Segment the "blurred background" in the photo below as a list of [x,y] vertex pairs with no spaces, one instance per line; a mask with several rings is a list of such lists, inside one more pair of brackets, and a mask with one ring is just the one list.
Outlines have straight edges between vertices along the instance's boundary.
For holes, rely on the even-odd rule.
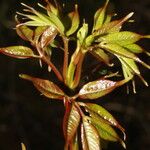
[[[48,74],[45,68],[41,69],[37,60],[32,59],[22,60],[14,59],[6,56],[0,55],[0,129],[0,150],[21,150],[20,143],[23,142],[27,145],[27,150],[63,150],[64,140],[62,132],[62,121],[64,113],[63,104],[58,101],[50,100],[40,95],[40,93],[34,88],[32,84],[20,79],[18,76],[19,73],[24,73],[43,78],[48,77],[53,80],[54,79],[53,74]],[[109,110],[119,121],[126,130],[127,136],[127,140],[126,142],[128,150],[149,150],[150,144],[150,102],[149,104],[150,96],[150,88],[145,87],[138,78],[136,78],[137,90],[137,94],[132,94],[127,95],[125,86],[102,98],[97,102]],[[150,0],[110,0],[111,4],[111,9],[115,11],[118,15],[118,17],[122,17],[133,11],[136,13],[134,15],[135,23],[129,23],[123,28],[142,34],[150,34]],[[37,2],[43,2],[36,0],[0,0],[0,47],[4,47],[14,45],[26,45],[26,43],[17,36],[14,29],[15,25],[14,18],[16,11],[20,11],[23,9],[19,2],[23,2],[27,4],[36,5]],[[68,10],[70,10],[75,6],[72,4],[78,3],[82,19],[84,16],[88,22],[92,24],[93,14],[104,1],[102,0],[63,0]],[[121,150],[123,149],[119,143],[108,143],[108,150]],[[140,66],[143,77],[150,83],[149,76],[149,71]],[[146,50],[150,50],[150,43],[147,39],[140,43]],[[150,59],[144,56],[140,56],[150,65]]]

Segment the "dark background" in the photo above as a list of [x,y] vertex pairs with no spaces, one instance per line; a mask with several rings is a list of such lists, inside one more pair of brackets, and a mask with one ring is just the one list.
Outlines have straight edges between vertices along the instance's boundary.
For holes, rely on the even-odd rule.
[[[39,95],[35,88],[33,88],[32,84],[22,80],[18,76],[19,73],[26,73],[43,78],[48,76],[51,80],[54,75],[47,75],[46,68],[42,69],[39,66],[37,60],[17,60],[6,56],[0,55],[0,128],[0,150],[20,150],[20,142],[24,142],[27,146],[27,150],[63,150],[64,141],[62,131],[62,120],[64,113],[63,105],[60,101],[49,100]],[[125,91],[125,87],[120,88],[111,94],[100,99],[98,103],[101,104],[111,112],[120,122],[126,128],[127,138],[127,150],[149,150],[150,144],[150,115],[149,106],[150,88],[145,87],[138,78],[136,78],[137,88],[137,94],[133,94],[127,95]],[[120,17],[124,16],[133,10],[135,13],[134,17],[135,21],[134,23],[130,23],[124,28],[143,34],[150,34],[150,0],[110,0],[112,8],[117,12]],[[42,1],[30,0],[0,0],[0,47],[3,47],[11,45],[19,45],[26,44],[18,37],[13,29],[15,26],[14,18],[16,11],[21,11],[22,8],[19,2],[22,2],[33,5]],[[72,0],[65,0],[68,9],[72,8],[74,3],[78,3],[82,17],[85,16],[86,20],[90,22],[92,21],[92,16],[94,12],[104,1],[100,0],[82,0],[78,1]],[[108,150],[118,149],[119,150],[123,149],[119,144],[113,143],[108,144]],[[140,66],[143,75],[149,83],[149,71]],[[150,44],[148,40],[144,40],[141,44],[145,49],[149,50]],[[146,57],[142,56],[145,61],[150,64],[150,60]]]

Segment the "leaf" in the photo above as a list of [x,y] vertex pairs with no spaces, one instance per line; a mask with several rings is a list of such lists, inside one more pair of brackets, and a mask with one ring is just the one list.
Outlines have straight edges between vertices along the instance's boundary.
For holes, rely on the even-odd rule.
[[41,37],[40,44],[41,44],[41,48],[43,48],[47,46],[51,43],[52,43],[52,42],[56,36],[58,32],[56,28],[53,26],[49,26],[43,33]]
[[121,46],[117,44],[109,44],[111,43],[107,44],[105,42],[101,42],[103,43],[100,43],[100,47],[103,48],[108,51],[114,55],[122,56],[123,57],[130,58],[137,62],[138,62],[144,66],[145,67],[149,69],[150,69],[150,66],[141,60],[133,53],[129,51]]
[[107,44],[102,42],[100,46],[102,47],[100,48],[103,48],[113,54],[118,54],[116,55],[122,56],[133,59],[136,61],[138,60],[138,57],[133,53],[129,51],[121,46],[117,44],[113,44],[109,43]]
[[50,25],[54,25],[53,22],[52,23],[48,16],[42,13],[37,11],[33,8],[23,3],[21,3],[23,6],[27,8],[28,9],[24,9],[26,13],[27,12],[30,12],[35,15],[20,14],[22,13],[19,14],[26,17],[32,20],[34,20],[42,23],[42,22],[46,23]]
[[28,41],[32,42],[33,36],[34,35],[33,30],[32,30],[26,26],[24,25],[20,25],[22,26],[17,26],[16,29],[17,34],[23,39],[27,41]]
[[26,148],[24,144],[25,143],[21,143],[21,146],[22,150],[26,150]]
[[136,74],[138,77],[139,75],[139,77],[146,86],[148,86],[148,84],[141,75],[141,74],[137,65],[134,61],[134,60],[127,58],[123,57],[119,58],[122,59],[126,65],[128,67],[124,70],[127,72],[128,75],[128,70],[130,70],[131,74],[134,74],[132,75]]
[[84,23],[83,24],[83,25],[79,30],[77,33],[77,37],[81,45],[83,44],[85,39],[86,39],[88,32],[88,24]]
[[68,120],[67,127],[67,141],[68,143],[72,140],[75,135],[77,131],[78,125],[79,127],[80,119],[80,115],[78,110],[74,104],[72,106]]
[[105,41],[107,43],[113,43],[118,44],[122,46],[132,44],[136,42],[142,38],[143,38],[145,37],[138,34],[132,32],[126,31],[121,31],[123,32],[118,32],[109,34],[100,38],[99,37],[99,42],[101,41]]
[[122,19],[113,21],[103,25],[102,27],[94,32],[93,35],[98,36],[103,35],[108,33],[112,33],[119,32],[121,30],[123,23],[127,21],[128,19],[132,17],[134,13],[132,12],[130,13],[126,16],[123,18]]
[[52,3],[51,3],[47,0],[45,0],[47,4],[47,12],[49,15],[49,12],[54,13],[52,14],[58,15],[58,9],[53,6]]
[[100,139],[97,131],[94,126],[90,123],[84,120],[83,119],[83,124],[81,124],[81,138],[82,146],[83,150],[100,150]]
[[2,53],[11,57],[22,59],[24,59],[32,57],[39,57],[35,55],[34,55],[33,51],[29,48],[24,46],[9,46],[11,47],[1,48],[0,49],[0,53]]
[[120,138],[116,132],[110,125],[105,123],[102,118],[100,118],[97,114],[93,113],[90,112],[91,119],[90,119],[92,123],[95,127],[97,130],[99,134],[102,139],[115,142],[118,141],[121,143],[124,148],[125,148],[125,144]]
[[115,89],[116,87],[116,82],[108,80],[99,80],[91,82],[90,82],[84,85],[80,91],[79,92],[79,97],[83,99],[95,99],[103,96],[109,93]]
[[64,30],[65,30],[64,26],[60,19],[58,18],[59,17],[54,14],[50,12],[49,11],[49,15],[48,13],[50,21],[54,24],[58,31],[63,35],[64,34]]
[[118,81],[117,82],[115,81],[107,80],[103,79],[95,81],[90,82],[84,85],[79,92],[79,94],[78,94],[80,98],[85,99],[96,99],[101,97],[111,92],[116,88],[126,83],[130,80],[132,79],[130,77],[124,80]]
[[61,99],[61,100],[63,99],[65,95],[63,91],[56,85],[52,82],[48,80],[45,80],[38,78],[33,77],[28,75],[22,74],[19,75],[19,76],[24,79],[31,81],[33,84],[37,89],[38,90],[45,96],[52,99]]
[[128,45],[124,45],[125,48],[130,51],[134,53],[138,53],[136,54],[144,52],[143,48],[136,44],[130,44]]
[[69,36],[71,35],[78,29],[80,20],[79,17],[78,9],[78,5],[75,5],[75,11],[69,14],[69,16],[72,22],[71,25],[70,29],[66,32],[66,35]]
[[93,31],[96,30],[97,30],[103,25],[105,17],[106,8],[108,4],[109,0],[106,0],[105,5],[101,8],[97,10],[94,16],[94,20]]
[[40,37],[43,33],[48,27],[46,26],[39,26],[38,28],[37,26],[34,32],[34,37],[33,42],[34,40],[35,44],[39,42],[38,41]]
[[97,49],[93,49],[93,50],[89,52],[99,60],[103,62],[109,66],[112,66],[112,64],[110,64],[110,59],[108,55],[101,49],[99,48],[95,48]]
[[104,122],[105,122],[120,129],[124,135],[124,139],[126,139],[126,138],[123,127],[119,124],[117,120],[105,109],[101,106],[96,104],[88,103],[87,102],[84,106],[89,110],[97,114],[98,114],[98,116],[102,118],[103,120],[104,118]]

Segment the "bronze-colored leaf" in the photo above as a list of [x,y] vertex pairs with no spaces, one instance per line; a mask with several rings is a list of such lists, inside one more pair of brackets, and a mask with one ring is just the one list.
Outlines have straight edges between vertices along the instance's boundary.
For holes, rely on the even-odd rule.
[[47,46],[53,41],[56,36],[58,32],[56,28],[53,26],[49,26],[43,33],[41,37],[40,44],[41,44],[41,48],[43,48]]
[[76,132],[80,122],[80,115],[78,110],[74,104],[72,104],[72,106],[69,116],[67,126],[67,142],[69,143],[75,135]]
[[83,86],[81,90],[79,92],[79,97],[83,99],[95,99],[103,96],[109,93],[115,89],[117,84],[116,83],[116,82],[108,80],[105,80],[101,79],[103,80],[99,80],[91,82],[90,82]]
[[81,138],[82,146],[83,150],[98,150],[102,149],[100,147],[100,139],[97,131],[95,127],[90,123],[86,120],[83,120],[83,124],[81,124]]
[[61,100],[63,99],[65,95],[63,91],[55,84],[52,82],[48,80],[45,80],[38,78],[33,77],[28,75],[22,74],[20,74],[20,77],[27,80],[31,81],[38,90],[45,96],[52,99],[61,99]]
[[0,49],[0,53],[2,53],[11,57],[22,59],[24,59],[32,57],[39,57],[35,55],[34,55],[33,51],[29,48],[24,46],[9,46],[11,47],[1,48]]

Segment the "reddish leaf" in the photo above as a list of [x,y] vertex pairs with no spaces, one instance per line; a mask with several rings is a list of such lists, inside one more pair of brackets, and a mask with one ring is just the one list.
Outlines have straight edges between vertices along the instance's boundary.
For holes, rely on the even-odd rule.
[[52,82],[48,80],[44,80],[42,79],[29,76],[30,75],[21,74],[20,77],[27,80],[32,81],[35,87],[45,96],[52,99],[63,99],[65,95],[63,91],[56,85]]
[[56,36],[58,32],[56,28],[53,26],[49,26],[43,33],[41,37],[41,41],[40,41],[42,49],[43,48],[47,46],[53,41]]
[[86,120],[83,120],[83,124],[81,124],[81,138],[82,146],[83,150],[100,150],[100,139],[97,131],[95,127],[90,123]]
[[32,57],[39,57],[35,55],[34,55],[33,51],[29,48],[24,46],[9,46],[11,47],[1,48],[0,47],[0,52],[11,57],[22,59],[24,59]]
[[66,137],[67,135],[66,144],[67,145],[69,146],[70,143],[73,139],[77,131],[78,125],[79,127],[80,119],[80,115],[77,108],[76,108],[74,104],[72,104],[72,106],[69,116],[68,116],[66,132],[67,132]]

